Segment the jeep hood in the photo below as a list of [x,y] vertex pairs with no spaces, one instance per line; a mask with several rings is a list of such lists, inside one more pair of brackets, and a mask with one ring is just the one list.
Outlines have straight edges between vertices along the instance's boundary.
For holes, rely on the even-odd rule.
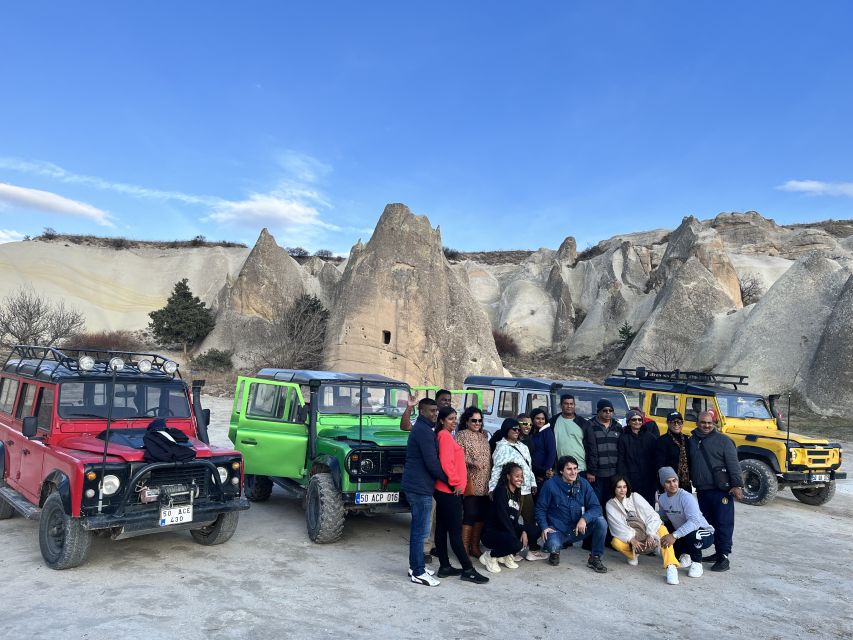
[[[145,452],[141,445],[136,445],[135,440],[132,444],[120,443],[112,441],[117,432],[111,434],[111,440],[107,450],[108,460],[116,461],[123,460],[129,462],[143,461]],[[104,440],[91,435],[82,435],[63,439],[61,447],[77,451],[103,455],[104,447]],[[207,458],[219,452],[217,448],[213,448],[197,439],[190,437],[189,443],[196,452],[197,458]]]

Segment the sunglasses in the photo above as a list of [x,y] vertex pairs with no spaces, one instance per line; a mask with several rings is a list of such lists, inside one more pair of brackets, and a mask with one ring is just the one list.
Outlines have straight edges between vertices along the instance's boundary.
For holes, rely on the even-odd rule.
[[642,418],[636,417],[634,417],[630,419],[629,422],[639,421],[642,422]]
[[532,423],[530,422],[521,422],[520,421],[519,426],[532,426]]
[[481,419],[477,419],[471,418],[467,421],[470,423],[473,423],[478,424],[483,422],[483,420]]
[[615,410],[610,408],[605,408],[600,411],[607,412],[613,413],[612,412]]
[[673,424],[683,424],[684,422],[684,421],[680,419],[676,419],[676,420],[669,421]]
[[518,426],[512,426],[511,428],[510,426],[508,430],[513,431],[519,431],[520,429],[520,427]]

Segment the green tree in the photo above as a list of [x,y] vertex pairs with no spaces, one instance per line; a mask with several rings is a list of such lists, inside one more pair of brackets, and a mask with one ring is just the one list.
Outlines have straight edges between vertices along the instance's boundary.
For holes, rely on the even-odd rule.
[[165,306],[161,309],[148,313],[151,320],[149,327],[157,339],[166,343],[181,343],[185,358],[188,347],[200,341],[214,328],[215,322],[212,310],[207,308],[204,302],[192,294],[185,278],[175,284],[174,289]]
[[622,350],[626,350],[636,335],[636,333],[631,325],[626,320],[619,329],[619,346]]

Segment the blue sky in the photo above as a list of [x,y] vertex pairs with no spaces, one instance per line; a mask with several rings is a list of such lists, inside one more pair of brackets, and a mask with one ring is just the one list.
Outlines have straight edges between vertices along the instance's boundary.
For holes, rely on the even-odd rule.
[[266,225],[281,244],[346,253],[359,237],[367,239],[386,203],[403,202],[441,227],[444,244],[464,250],[553,247],[572,234],[581,248],[617,233],[678,225],[685,214],[709,218],[722,211],[757,210],[781,223],[853,217],[853,37],[853,4],[846,2],[431,2],[206,2],[3,3],[0,15],[0,241],[38,234],[44,229],[144,239],[186,239],[197,235],[252,243]]

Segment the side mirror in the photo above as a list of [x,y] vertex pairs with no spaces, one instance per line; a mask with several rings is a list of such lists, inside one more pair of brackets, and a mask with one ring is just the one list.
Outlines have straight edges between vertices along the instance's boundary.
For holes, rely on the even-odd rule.
[[37,434],[38,428],[38,418],[34,416],[24,417],[22,423],[22,433],[26,438],[30,439],[34,438]]

